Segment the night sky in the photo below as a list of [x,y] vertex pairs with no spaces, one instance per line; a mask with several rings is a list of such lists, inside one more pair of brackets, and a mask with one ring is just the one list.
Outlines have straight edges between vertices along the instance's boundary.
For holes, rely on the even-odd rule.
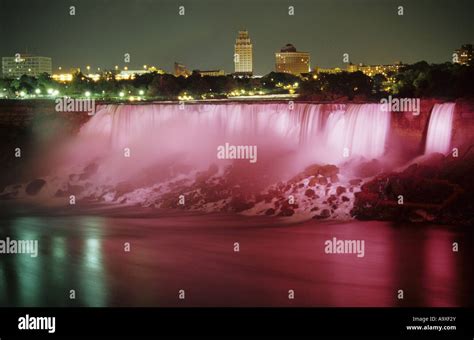
[[[14,0],[0,0],[0,57],[24,52],[53,57],[53,69],[89,65],[93,67],[111,68],[115,65],[124,66],[123,53],[131,53],[130,69],[141,68],[144,64],[157,66],[172,71],[174,60],[183,63],[190,69],[223,69],[227,72],[233,72],[233,47],[238,29],[248,29],[254,47],[254,74],[266,74],[274,69],[274,53],[287,43],[293,43],[298,50],[311,52],[311,67],[329,67],[342,66],[342,54],[348,52],[353,63],[384,64],[399,61],[410,63],[422,60],[435,63],[451,60],[452,51],[465,43],[474,43],[474,0],[397,0],[231,0]],[[178,5],[185,5],[185,16],[178,16]],[[70,5],[76,5],[76,16],[69,16]],[[398,5],[404,5],[404,16],[397,16]],[[295,16],[288,16],[289,5],[295,6]]]

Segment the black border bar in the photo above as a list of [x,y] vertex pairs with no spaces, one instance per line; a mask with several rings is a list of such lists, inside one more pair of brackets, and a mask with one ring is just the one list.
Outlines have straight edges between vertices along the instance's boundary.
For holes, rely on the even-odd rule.
[[[0,339],[5,340],[17,338],[73,338],[92,337],[137,338],[146,336],[195,338],[201,336],[209,337],[252,336],[284,337],[290,339],[297,337],[338,338],[370,337],[385,338],[419,338],[474,339],[474,308],[293,308],[288,308],[0,308]],[[19,318],[27,315],[39,317],[55,317],[56,332],[51,334],[44,330],[18,330]],[[407,330],[407,325],[431,325],[456,326],[456,330]],[[413,317],[421,317],[434,318],[424,324],[413,320]],[[456,321],[433,321],[440,317],[456,317]]]

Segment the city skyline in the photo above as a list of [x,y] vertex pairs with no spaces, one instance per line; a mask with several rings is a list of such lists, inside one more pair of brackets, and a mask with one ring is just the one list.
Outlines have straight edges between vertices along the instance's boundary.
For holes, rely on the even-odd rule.
[[[7,36],[0,48],[2,57],[26,52],[52,57],[54,70],[60,66],[65,69],[90,65],[94,68],[111,68],[115,65],[128,65],[130,69],[139,69],[143,64],[154,65],[169,72],[173,69],[174,62],[178,61],[194,69],[222,69],[229,73],[234,69],[233,51],[236,33],[244,27],[252,37],[254,74],[265,74],[274,70],[273,55],[285,44],[290,43],[310,53],[312,67],[344,67],[343,54],[347,52],[354,63],[375,64],[391,64],[397,61],[408,63],[425,60],[431,63],[450,61],[454,49],[473,40],[473,29],[468,8],[474,8],[473,4],[467,1],[460,1],[453,4],[446,0],[432,0],[429,5],[404,3],[404,16],[397,15],[398,2],[390,0],[382,4],[371,0],[350,4],[344,2],[310,1],[293,1],[294,16],[288,15],[288,2],[278,1],[253,4],[246,0],[224,4],[211,0],[197,4],[190,1],[182,1],[186,15],[178,16],[178,4],[172,0],[158,3],[145,0],[130,2],[100,0],[91,4],[80,0],[75,2],[76,16],[69,16],[69,5],[56,0],[31,2],[24,0],[17,1],[5,0],[1,3],[2,32]],[[122,62],[125,52],[131,55],[129,65]],[[372,29],[372,23],[381,21],[385,24],[379,25],[377,30]],[[26,24],[21,26],[15,25],[21,15]],[[140,26],[127,24],[140,17]],[[34,16],[41,9],[46,15]]]
[[[185,65],[178,62],[174,62],[173,70],[169,71],[153,65],[143,65],[142,69],[139,67],[130,69],[126,63],[123,67],[116,65],[112,67],[99,68],[95,69],[89,65],[82,69],[79,67],[73,67],[68,70],[60,67],[55,70],[52,66],[52,61],[50,57],[32,55],[18,54],[12,57],[2,57],[2,69],[3,77],[11,78],[11,72],[15,73],[15,77],[20,77],[19,70],[28,70],[23,74],[35,76],[42,73],[47,73],[52,75],[55,80],[64,81],[68,81],[72,80],[72,74],[77,71],[83,72],[94,80],[98,80],[101,74],[113,71],[118,72],[116,76],[117,80],[124,79],[133,79],[133,75],[139,75],[150,72],[174,74],[176,76],[188,76],[192,73],[196,72],[202,76],[223,76],[228,74],[255,76],[252,72],[252,46],[250,43],[249,52],[239,50],[240,53],[250,53],[246,56],[245,67],[250,67],[248,72],[238,72],[237,67],[241,58],[236,45],[234,51],[234,58],[235,70],[231,73],[227,73],[222,69],[205,70],[193,68],[192,72]],[[292,44],[288,44],[279,51],[275,53],[275,68],[272,72],[288,73],[295,75],[301,75],[306,72],[313,73],[337,73],[345,70],[349,72],[361,71],[367,75],[372,76],[378,73],[385,75],[387,71],[393,71],[398,72],[400,66],[409,64],[404,64],[400,61],[389,64],[369,64],[347,61],[343,67],[322,68],[317,65],[310,67],[310,56],[308,52],[299,52]],[[454,50],[452,62],[467,65],[471,63],[473,44],[463,44],[461,47]],[[38,63],[38,60],[48,60],[48,65],[43,64],[43,67],[49,67],[50,71],[38,70],[36,65],[33,69],[28,69],[29,63]],[[16,64],[17,60],[25,61],[25,57],[28,62],[20,68],[8,66],[11,64]],[[285,52],[289,59],[285,62],[284,58]],[[239,35],[244,32],[248,35],[247,31],[239,31]],[[257,75],[258,78],[263,75]],[[238,54],[238,59],[235,59]]]

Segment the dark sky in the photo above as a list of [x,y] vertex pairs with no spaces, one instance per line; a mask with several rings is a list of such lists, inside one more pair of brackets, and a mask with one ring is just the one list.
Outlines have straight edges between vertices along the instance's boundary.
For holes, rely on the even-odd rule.
[[[274,69],[274,53],[287,43],[293,43],[299,50],[311,52],[311,66],[327,67],[342,66],[342,53],[349,53],[352,62],[371,64],[391,63],[399,60],[409,63],[421,60],[436,63],[450,60],[454,49],[465,43],[474,43],[474,0],[241,0],[0,0],[0,57],[25,52],[53,57],[53,68],[90,65],[94,67],[111,68],[117,64],[124,67],[123,53],[131,53],[130,69],[140,67],[145,64],[154,65],[171,71],[174,61],[182,62],[192,69],[208,69],[223,68],[227,72],[233,72],[233,47],[238,29],[248,28],[254,47],[254,74],[265,74]],[[185,5],[185,16],[178,16],[178,5]],[[76,5],[76,16],[69,16],[70,5]],[[404,16],[397,16],[398,5],[404,5]],[[295,16],[288,16],[289,5],[295,6]]]

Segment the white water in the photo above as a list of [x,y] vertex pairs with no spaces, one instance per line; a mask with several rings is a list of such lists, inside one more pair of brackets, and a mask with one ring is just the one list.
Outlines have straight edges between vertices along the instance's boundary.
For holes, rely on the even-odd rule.
[[455,103],[446,103],[442,104],[435,104],[432,111],[429,123],[426,143],[425,154],[434,153],[436,152],[446,154],[449,150],[451,143],[453,116],[455,107]]
[[390,113],[382,110],[380,104],[352,104],[348,105],[295,103],[293,109],[287,104],[189,104],[182,109],[177,105],[109,105],[100,108],[96,114],[80,131],[79,140],[101,137],[112,148],[154,146],[164,152],[171,150],[215,157],[215,147],[227,142],[238,144],[254,144],[264,148],[269,145],[302,152],[312,161],[341,162],[352,156],[360,156],[370,159],[383,155],[390,121]]
[[[53,169],[45,178],[47,185],[33,199],[50,204],[67,204],[71,193],[79,200],[93,200],[152,206],[165,206],[179,194],[188,194],[190,208],[216,211],[228,209],[231,198],[262,192],[276,183],[287,181],[311,164],[337,164],[345,162],[352,157],[371,159],[384,155],[391,114],[383,109],[381,104],[316,104],[298,103],[293,105],[269,103],[256,104],[240,103],[223,104],[186,104],[182,110],[179,105],[160,104],[140,105],[110,105],[99,107],[96,114],[83,126],[76,137],[62,144],[46,161]],[[217,158],[218,147],[227,144],[258,147],[257,163]],[[314,188],[319,200],[307,201],[305,186],[297,193],[294,188],[286,189],[287,193],[301,198],[300,213],[312,214],[312,204],[323,204],[327,195],[336,195],[336,185]],[[332,215],[340,218],[349,218],[353,195],[352,191],[344,196],[350,200],[342,202]],[[340,177],[330,178],[332,184],[346,179],[341,172]],[[273,203],[266,202],[258,208],[265,212]],[[30,198],[25,192],[22,197]]]
[[390,117],[389,112],[385,112],[379,104],[364,104],[360,105],[348,105],[346,112],[334,112],[330,114],[326,128],[326,140],[327,146],[336,150],[344,157],[357,156],[362,156],[370,159],[380,157],[384,152],[390,121]]

